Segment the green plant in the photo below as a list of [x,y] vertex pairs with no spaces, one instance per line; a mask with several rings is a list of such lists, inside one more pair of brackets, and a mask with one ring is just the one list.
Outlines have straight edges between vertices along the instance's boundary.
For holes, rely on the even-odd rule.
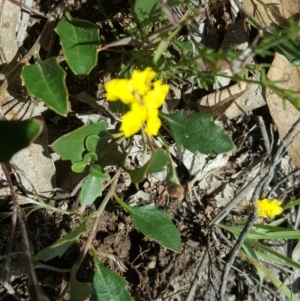
[[[300,234],[299,230],[288,229],[285,227],[278,227],[286,221],[286,218],[280,218],[280,219],[264,224],[258,223],[254,224],[254,229],[248,233],[245,240],[242,245],[243,251],[240,251],[238,256],[243,260],[250,263],[255,267],[260,278],[260,289],[266,276],[267,276],[277,289],[281,291],[285,296],[294,300],[300,300],[285,284],[274,276],[265,263],[261,263],[260,260],[263,260],[268,263],[272,264],[276,264],[283,267],[292,268],[297,270],[300,266],[299,263],[277,252],[271,247],[267,246],[266,242],[274,240],[294,239],[298,240]],[[235,226],[220,224],[217,226],[231,233],[238,238],[241,234],[246,221],[241,221],[239,225]],[[265,208],[269,207],[271,212],[277,211],[276,215],[282,213],[276,208],[278,200],[275,200],[275,204],[273,206],[270,201],[268,205],[260,203],[258,203],[258,212],[261,212],[261,217],[265,217]],[[300,200],[298,199],[283,207],[282,210],[286,210],[298,205],[299,205]]]
[[[184,193],[176,172],[165,136],[166,131],[177,146],[187,149],[193,153],[200,153],[212,156],[228,152],[234,148],[233,142],[223,129],[215,124],[211,115],[202,113],[192,113],[187,116],[183,110],[170,114],[163,113],[159,109],[164,102],[169,89],[167,81],[175,78],[180,82],[192,77],[195,83],[205,88],[214,83],[218,76],[229,77],[222,70],[221,65],[225,62],[232,66],[241,61],[241,55],[234,52],[214,51],[195,42],[192,37],[190,41],[181,41],[178,36],[180,29],[191,24],[188,13],[196,13],[195,8],[187,1],[169,1],[165,5],[155,0],[148,1],[136,0],[132,8],[133,22],[122,32],[123,37],[116,36],[116,41],[102,46],[98,27],[89,21],[73,18],[68,12],[65,19],[59,21],[55,29],[60,39],[66,62],[73,73],[80,78],[88,76],[93,68],[97,64],[98,52],[120,47],[123,61],[117,78],[105,84],[111,111],[123,113],[120,130],[108,131],[104,121],[85,125],[57,139],[50,147],[65,160],[70,160],[72,164],[72,171],[76,173],[88,172],[80,190],[79,201],[82,207],[93,204],[97,198],[101,197],[105,188],[110,187],[98,209],[83,219],[75,230],[33,256],[34,261],[47,261],[57,256],[61,257],[72,244],[88,231],[88,223],[96,225],[108,202],[112,197],[130,215],[133,225],[147,237],[157,242],[162,246],[176,252],[181,252],[180,234],[169,215],[156,209],[153,204],[139,207],[130,206],[116,195],[114,190],[121,171],[129,174],[132,182],[137,186],[150,174],[167,170],[166,184],[170,194],[181,198]],[[66,73],[55,57],[43,60],[37,55],[35,64],[24,66],[21,77],[29,94],[41,100],[52,110],[59,115],[66,116],[69,110],[68,89],[66,82]],[[72,300],[85,300],[91,291],[92,300],[131,300],[124,279],[102,265],[96,253],[91,246],[91,241],[95,232],[91,232],[82,256],[92,249],[95,271],[91,288],[88,283],[80,283],[75,277],[83,258],[79,258],[72,268],[69,282],[71,286],[70,293]],[[269,55],[271,47],[287,56],[292,63],[298,64],[297,44],[299,40],[299,25],[291,21],[287,27],[274,32],[264,31],[262,42],[252,46],[250,54]],[[0,151],[0,161],[5,162],[10,160],[14,153],[27,146],[41,131],[41,124],[34,121],[15,122],[0,121],[0,143],[4,144],[8,136],[15,142]],[[276,223],[265,226],[255,225],[259,229],[250,233],[242,248],[248,254],[240,253],[241,258],[255,265],[260,275],[271,275],[255,260],[264,256],[252,247],[258,247],[278,257],[272,250],[258,243],[255,239],[264,239],[266,230],[277,238],[287,235],[287,231],[278,228]],[[125,163],[133,144],[132,136],[141,132],[143,145],[143,153],[148,155],[147,163],[135,169]],[[292,91],[282,89],[265,77],[263,67],[247,66],[249,71],[255,74],[261,73],[260,84],[271,89],[299,107],[298,99]],[[106,169],[110,151],[115,151],[115,164],[117,168],[113,178]],[[234,81],[257,82],[246,78],[241,72],[246,66],[242,66],[230,76]],[[174,15],[172,8],[180,3],[186,3],[187,11],[180,19]],[[205,71],[195,68],[200,58],[219,71]],[[219,224],[219,226],[237,236],[241,233],[241,227],[231,227]],[[161,21],[161,28],[149,34],[147,27]],[[180,59],[176,58],[169,46],[179,48]],[[297,264],[281,257],[284,263],[297,268]],[[289,290],[281,284],[282,292],[289,294]],[[17,133],[23,138],[18,140],[13,136]],[[297,33],[297,38],[291,37],[291,32]],[[130,51],[125,51],[126,47],[130,47]],[[287,41],[286,47],[280,48]]]

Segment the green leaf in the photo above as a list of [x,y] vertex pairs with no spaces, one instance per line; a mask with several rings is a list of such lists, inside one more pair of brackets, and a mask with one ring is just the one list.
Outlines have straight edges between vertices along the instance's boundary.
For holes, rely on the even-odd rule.
[[149,19],[156,19],[156,21],[160,21],[158,20],[162,18],[162,13],[160,7],[158,3],[158,0],[146,0],[148,1],[142,0],[135,0],[132,13],[139,21],[142,21],[148,18],[147,22],[151,21]]
[[146,175],[159,172],[164,171],[168,162],[168,156],[164,150],[162,149],[156,149],[152,154],[151,158],[149,160],[145,165],[140,168],[134,170],[130,170],[123,167],[129,174],[133,183],[136,185],[145,179]]
[[22,149],[26,147],[32,142],[41,134],[43,127],[42,121],[36,120],[26,120],[24,121],[0,121],[0,162],[5,162],[10,160],[13,155]]
[[76,267],[74,264],[71,271],[71,280],[70,299],[68,300],[77,301],[82,301],[87,300],[90,294],[90,287],[89,283],[87,283],[79,282],[76,277]]
[[50,58],[50,59],[43,61],[38,62],[35,64],[27,66],[23,68],[21,76],[27,90],[29,94],[33,96],[42,100],[47,106],[58,114],[66,116],[69,108],[68,93],[65,81],[66,73],[63,69],[58,63],[56,58]]
[[[247,234],[247,239],[262,239],[266,240],[285,239],[299,239],[300,235],[300,230],[296,230],[283,228],[281,228],[285,230],[273,232],[260,233],[257,231],[250,231],[248,235]],[[234,226],[230,226],[222,224],[218,224],[218,226],[228,231],[237,236],[239,236],[241,233],[243,229],[239,227]]]
[[240,252],[239,255],[242,259],[243,260],[248,262],[255,266],[255,267],[259,269],[269,278],[276,288],[282,292],[285,296],[291,300],[300,301],[300,299],[295,295],[292,292],[285,284],[275,277],[273,273],[263,265],[257,260],[253,258],[248,257],[246,254],[242,254],[242,252]]
[[89,215],[82,224],[64,237],[60,239],[53,244],[40,251],[34,256],[34,260],[48,261],[56,256],[61,257],[70,246],[79,239],[80,236],[87,231],[87,224],[93,216],[93,214]]
[[114,272],[109,269],[105,268],[99,261],[94,251],[95,273],[92,282],[91,301],[112,301],[110,300],[118,301],[131,301],[132,299],[129,292],[127,287],[127,283],[124,279]]
[[95,177],[103,180],[106,180],[110,179],[109,173],[108,175],[105,171],[104,172],[101,166],[97,164],[91,164],[90,169],[90,174]]
[[92,152],[96,153],[97,151],[97,146],[100,140],[100,137],[97,135],[91,135],[87,137],[85,142],[86,148],[89,152]]
[[51,146],[54,151],[58,154],[65,160],[71,160],[73,164],[77,162],[82,160],[83,153],[85,150],[85,140],[87,136],[92,135],[99,135],[101,132],[106,131],[106,127],[104,121],[101,121],[96,123],[92,124],[85,125],[61,137],[54,142]]
[[276,52],[285,56],[290,63],[294,66],[299,67],[300,65],[300,59],[299,61],[300,53],[300,39],[293,40],[289,39],[287,39],[284,44],[280,44],[273,47]]
[[79,173],[83,172],[87,165],[87,163],[88,162],[81,161],[74,163],[71,167],[72,171],[76,173]]
[[102,180],[90,174],[85,181],[82,186],[79,199],[80,203],[82,206],[86,206],[92,204],[95,200],[98,197],[102,195]]
[[284,211],[285,210],[289,209],[295,206],[300,204],[300,199],[298,199],[296,200],[291,202],[282,207]]
[[97,63],[98,54],[98,50],[100,45],[100,41],[99,30],[97,26],[89,21],[73,18],[68,14],[67,16],[68,20],[63,20],[59,21],[55,29],[60,38],[60,40],[64,53],[67,62],[71,69],[73,73],[79,76],[85,76],[89,74],[92,69]]
[[83,161],[88,163],[90,162],[94,162],[98,160],[98,157],[96,153],[90,152],[86,154],[85,154],[83,158]]
[[[254,258],[254,259],[258,259],[258,257],[255,250],[254,250],[250,244],[248,244],[248,241],[244,241],[243,245],[242,246],[244,250],[248,256]],[[265,275],[263,271],[260,269],[256,267],[257,273],[259,277],[259,281],[260,285],[259,286],[259,290],[261,290],[261,289]]]
[[130,214],[132,221],[135,227],[146,236],[151,239],[156,241],[161,245],[176,252],[181,252],[181,243],[180,234],[178,230],[172,222],[169,214],[158,210],[155,208],[154,204],[150,204],[145,206],[135,207],[131,207],[116,196],[114,197],[120,205]]
[[194,153],[198,152],[209,155],[214,156],[218,154],[227,152],[233,149],[234,145],[230,137],[226,134],[224,130],[215,124],[210,114],[200,113],[193,113],[188,116],[183,116],[183,111],[180,111],[173,114],[168,114],[160,113],[160,116],[168,123],[173,137],[177,145],[185,148]]
[[271,248],[259,243],[254,240],[250,240],[246,239],[248,243],[253,245],[256,247],[260,248],[265,251],[271,254],[272,254],[280,259],[280,261],[275,259],[276,258],[268,256],[268,258],[266,257],[267,255],[256,252],[259,256],[274,262],[281,263],[279,264],[294,268],[295,269],[300,269],[300,264],[285,256],[275,251]]
[[176,39],[175,38],[172,42],[177,46],[179,47],[183,55],[187,55],[190,52],[194,51],[195,46],[194,46],[192,41],[191,40],[187,41],[181,41]]

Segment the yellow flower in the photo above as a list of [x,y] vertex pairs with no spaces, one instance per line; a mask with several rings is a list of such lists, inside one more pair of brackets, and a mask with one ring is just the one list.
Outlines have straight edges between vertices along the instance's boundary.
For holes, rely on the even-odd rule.
[[281,214],[283,210],[281,206],[282,202],[278,200],[275,200],[263,199],[261,200],[257,200],[258,208],[258,215],[259,217],[268,218],[272,218],[276,216],[277,215]]
[[107,101],[114,101],[119,100],[126,104],[130,105],[130,111],[125,114],[122,118],[122,124],[120,129],[124,134],[125,137],[130,137],[136,133],[145,126],[145,132],[149,135],[157,135],[161,125],[161,121],[158,116],[158,110],[164,102],[169,90],[169,86],[164,84],[159,80],[152,82],[156,74],[149,66],[144,71],[134,70],[130,79],[114,79],[104,85],[107,95]]

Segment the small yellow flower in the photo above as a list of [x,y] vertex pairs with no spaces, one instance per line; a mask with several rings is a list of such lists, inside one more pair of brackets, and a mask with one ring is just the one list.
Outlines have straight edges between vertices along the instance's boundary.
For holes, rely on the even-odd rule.
[[158,116],[158,109],[162,106],[169,91],[169,85],[163,84],[161,80],[157,80],[152,82],[156,74],[150,67],[147,67],[144,71],[134,70],[130,79],[114,79],[104,85],[107,94],[106,96],[108,101],[114,101],[119,100],[126,104],[130,105],[130,111],[125,114],[122,118],[122,124],[120,129],[124,134],[125,137],[129,137],[135,134],[145,125],[145,132],[149,135],[157,135],[161,125],[161,121]]
[[282,202],[278,200],[275,200],[263,199],[261,200],[257,200],[258,208],[258,215],[259,217],[268,218],[272,218],[276,216],[277,215],[281,214],[283,210],[281,206]]

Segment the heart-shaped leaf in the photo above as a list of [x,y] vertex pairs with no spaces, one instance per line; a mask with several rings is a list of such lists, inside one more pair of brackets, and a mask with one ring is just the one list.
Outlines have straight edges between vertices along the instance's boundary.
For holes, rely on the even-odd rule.
[[66,60],[71,69],[73,73],[79,76],[85,76],[89,74],[92,69],[97,63],[98,54],[98,50],[100,46],[100,42],[99,29],[95,24],[88,21],[79,19],[73,18],[68,14],[66,14],[67,20],[60,20],[57,25],[55,30],[59,36]]
[[95,270],[94,276],[92,282],[91,301],[109,301],[114,300],[131,301],[132,299],[128,290],[127,286],[127,282],[120,276],[116,273],[111,270],[104,267],[99,261],[94,251],[93,252],[94,256]]
[[38,120],[26,120],[24,121],[0,121],[0,162],[5,162],[10,160],[13,155],[22,149],[26,147],[39,136],[42,131],[43,127],[42,122]]
[[85,125],[69,133],[64,135],[55,141],[51,146],[54,151],[58,154],[65,160],[71,160],[73,164],[77,162],[82,160],[83,153],[86,149],[85,148],[85,140],[87,136],[92,135],[99,135],[101,132],[106,131],[106,127],[104,121],[101,121],[96,123],[92,124]]
[[63,69],[58,63],[56,58],[51,58],[44,61],[40,61],[35,64],[27,66],[23,68],[21,76],[27,90],[29,94],[33,96],[42,100],[47,106],[58,114],[66,116],[69,108],[68,93],[65,81],[66,73]]
[[136,228],[149,238],[156,241],[161,245],[176,252],[180,252],[181,248],[181,243],[180,234],[178,230],[172,222],[169,214],[158,210],[155,208],[154,204],[150,204],[145,206],[136,207],[132,207],[127,204],[116,196],[115,197],[118,203],[129,213],[133,223]]
[[184,116],[183,111],[179,111],[173,114],[168,114],[160,113],[160,115],[168,124],[170,128],[172,136],[178,146],[184,147],[194,153],[198,152],[209,155],[214,156],[218,154],[227,152],[233,149],[234,145],[230,137],[226,134],[224,130],[215,124],[210,114],[197,113],[193,113],[188,116]]

